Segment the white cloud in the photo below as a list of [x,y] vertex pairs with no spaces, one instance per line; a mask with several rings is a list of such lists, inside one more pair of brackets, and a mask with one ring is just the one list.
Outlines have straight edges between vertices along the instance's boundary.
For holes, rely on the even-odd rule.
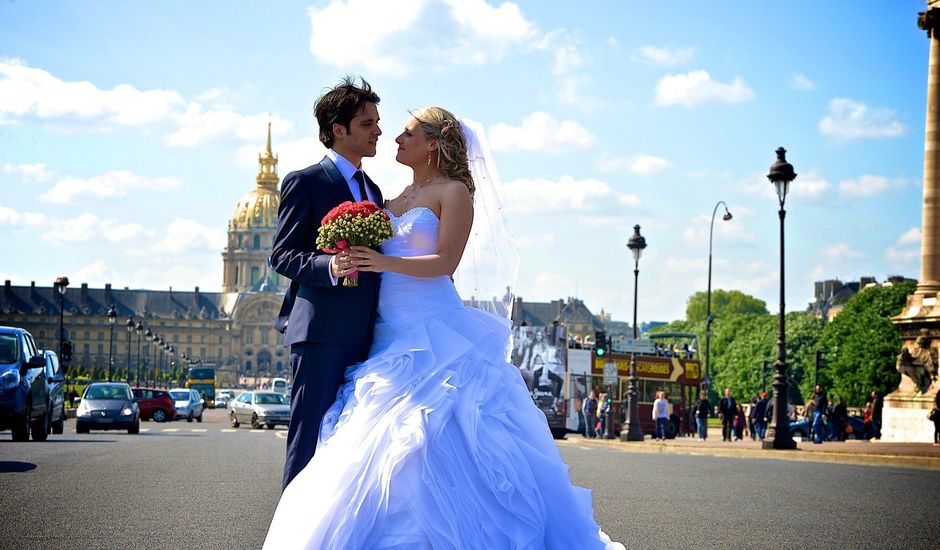
[[566,175],[555,181],[544,179],[520,179],[506,183],[507,210],[516,212],[531,213],[538,213],[567,210],[593,210],[600,199],[611,195],[611,189],[607,183],[592,179],[576,180],[570,176]]
[[755,96],[754,92],[740,77],[736,77],[729,83],[723,83],[712,80],[708,72],[703,70],[697,70],[685,74],[669,75],[660,79],[656,86],[656,103],[661,106],[680,105],[687,107],[692,107],[709,102],[715,102],[740,103],[752,100]]
[[37,227],[43,225],[46,220],[45,214],[34,212],[21,212],[12,208],[0,206],[0,227],[6,226],[21,227]]
[[527,248],[546,248],[554,246],[555,242],[555,236],[550,233],[541,233],[539,234],[524,236],[526,235],[516,235],[515,240],[516,247],[520,249]]
[[841,262],[849,260],[856,260],[866,258],[865,254],[853,249],[846,243],[838,243],[834,245],[820,249],[820,253],[828,260],[832,262]]
[[536,295],[549,296],[572,295],[577,286],[575,279],[557,273],[545,272],[540,272],[534,279],[532,286],[533,291]]
[[182,187],[182,181],[177,178],[169,177],[154,178],[142,176],[123,170],[108,172],[100,176],[95,176],[87,179],[71,178],[65,178],[58,181],[53,188],[39,197],[40,201],[55,203],[68,203],[74,198],[87,195],[98,198],[112,198],[125,196],[129,190],[139,190],[166,191]]
[[828,114],[818,123],[819,132],[823,135],[838,140],[846,140],[870,138],[891,138],[905,135],[907,128],[902,123],[895,120],[895,113],[888,109],[880,108],[872,109],[863,103],[845,98],[835,98],[830,101]]
[[918,244],[921,242],[922,236],[920,228],[916,227],[912,227],[900,236],[897,241],[897,245],[909,245]]
[[643,46],[635,53],[630,57],[635,61],[653,66],[666,67],[670,67],[687,64],[691,61],[695,52],[695,47],[676,48],[648,46]]
[[[432,66],[477,65],[500,59],[507,48],[515,45],[524,45],[535,36],[535,26],[525,18],[517,5],[508,1],[496,7],[483,0],[405,0],[398,2],[387,2],[383,0],[334,0],[322,8],[307,8],[311,23],[310,52],[321,62],[347,70],[351,67],[361,67],[371,74],[403,75]],[[350,40],[350,32],[355,34],[356,40]]]
[[164,143],[171,147],[190,147],[202,144],[209,140],[232,134],[239,139],[253,141],[257,143],[265,143],[267,124],[270,120],[273,135],[284,135],[291,131],[292,123],[283,118],[262,113],[254,115],[243,115],[231,110],[206,110],[201,104],[193,102],[188,105],[185,113],[181,113],[175,117],[179,125],[179,129],[163,137]]
[[82,242],[102,239],[111,242],[119,242],[140,237],[148,237],[152,234],[145,230],[140,224],[132,223],[123,224],[111,219],[102,219],[90,213],[86,213],[77,217],[63,220],[51,220],[44,226],[49,229],[40,236],[43,240],[58,244],[69,242]]
[[619,194],[618,197],[618,202],[622,205],[635,208],[643,205],[642,201],[638,195],[632,194]]
[[168,254],[177,255],[188,251],[201,249],[215,251],[219,251],[223,249],[226,243],[226,232],[223,228],[204,225],[194,220],[182,219],[174,219],[167,227],[165,237],[155,245],[153,252],[159,254]]
[[25,180],[29,181],[44,182],[52,178],[53,172],[47,168],[44,163],[26,164],[16,164],[6,163],[3,167],[4,173],[13,174],[19,174]]
[[636,174],[647,175],[663,171],[669,168],[671,164],[669,160],[665,158],[651,155],[639,154],[628,158],[603,156],[598,162],[598,168],[605,172],[619,172],[628,171]]
[[[812,170],[807,173],[799,176],[790,185],[790,191],[796,197],[808,201],[817,201],[826,197],[832,185],[815,170]],[[772,186],[769,182],[767,185]]]
[[919,251],[898,248],[890,245],[885,251],[885,256],[888,261],[894,264],[908,264],[913,262],[919,258]]
[[544,152],[553,152],[577,149],[583,149],[592,146],[596,140],[588,130],[576,121],[565,121],[559,122],[547,113],[539,111],[526,116],[518,128],[504,123],[497,123],[489,129],[490,144],[494,150],[507,151],[518,150]]
[[73,283],[88,283],[92,286],[104,286],[105,283],[109,283],[118,288],[131,285],[126,278],[112,267],[104,260],[99,259],[83,266],[69,275]]
[[886,177],[869,175],[863,175],[856,179],[849,179],[841,181],[839,187],[840,193],[845,196],[856,197],[870,197],[905,186],[904,180],[890,180]]
[[2,60],[0,64],[0,96],[3,100],[0,104],[0,119],[8,117],[36,116],[43,119],[63,117],[73,117],[82,119],[100,118],[109,123],[124,126],[144,126],[168,117],[183,99],[176,91],[158,89],[142,91],[128,84],[120,84],[109,90],[103,90],[88,81],[66,82],[41,69],[29,67],[19,60]]
[[812,90],[816,88],[815,83],[810,80],[805,74],[801,73],[797,73],[792,76],[790,84],[791,88],[799,90]]

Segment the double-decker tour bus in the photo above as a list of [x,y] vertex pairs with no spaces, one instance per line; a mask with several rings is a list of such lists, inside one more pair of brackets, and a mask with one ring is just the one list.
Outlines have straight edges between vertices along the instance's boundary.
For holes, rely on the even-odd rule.
[[[667,427],[667,438],[673,438],[681,432],[694,434],[694,419],[690,415],[699,394],[701,383],[701,362],[698,355],[698,340],[694,333],[663,332],[649,335],[649,339],[614,339],[608,357],[598,357],[592,354],[591,375],[591,387],[599,393],[608,392],[613,412],[613,433],[618,435],[626,419],[627,400],[630,381],[630,358],[635,354],[636,359],[639,421],[644,434],[655,434],[655,423],[652,417],[652,406],[658,391],[664,391],[669,404],[670,418]],[[611,363],[616,366],[617,381],[613,384],[605,384],[605,365]]]
[[215,401],[217,385],[216,374],[216,370],[214,366],[210,366],[200,365],[189,369],[187,377],[186,387],[194,389],[206,400],[206,403],[209,408],[215,408]]

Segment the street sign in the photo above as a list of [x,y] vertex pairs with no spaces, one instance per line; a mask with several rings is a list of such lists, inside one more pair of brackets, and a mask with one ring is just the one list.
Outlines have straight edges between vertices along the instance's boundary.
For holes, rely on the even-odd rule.
[[613,351],[620,353],[635,353],[643,355],[655,355],[655,347],[653,341],[648,339],[635,339],[622,337],[613,339]]
[[604,374],[603,381],[604,385],[612,386],[617,384],[618,378],[618,371],[616,363],[609,362],[604,365]]

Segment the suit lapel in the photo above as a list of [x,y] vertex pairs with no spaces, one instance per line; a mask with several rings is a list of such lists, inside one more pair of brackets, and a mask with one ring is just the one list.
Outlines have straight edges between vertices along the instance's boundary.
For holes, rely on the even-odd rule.
[[383,206],[384,200],[380,189],[370,178],[367,173],[363,172],[365,175],[367,185],[368,184],[373,195],[376,199],[379,206]]
[[348,184],[341,174],[333,161],[326,155],[319,163],[329,177],[331,184],[331,189],[336,198],[336,204],[346,201],[351,202],[355,200],[349,188]]

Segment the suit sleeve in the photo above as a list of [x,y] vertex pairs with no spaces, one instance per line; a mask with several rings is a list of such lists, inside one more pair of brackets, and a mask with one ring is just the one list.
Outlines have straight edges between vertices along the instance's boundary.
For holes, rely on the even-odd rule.
[[320,220],[315,215],[312,179],[298,172],[292,172],[285,177],[281,187],[281,195],[278,213],[278,223],[271,258],[272,267],[279,274],[303,285],[325,287],[333,286],[330,271],[330,255],[317,250],[315,243]]

